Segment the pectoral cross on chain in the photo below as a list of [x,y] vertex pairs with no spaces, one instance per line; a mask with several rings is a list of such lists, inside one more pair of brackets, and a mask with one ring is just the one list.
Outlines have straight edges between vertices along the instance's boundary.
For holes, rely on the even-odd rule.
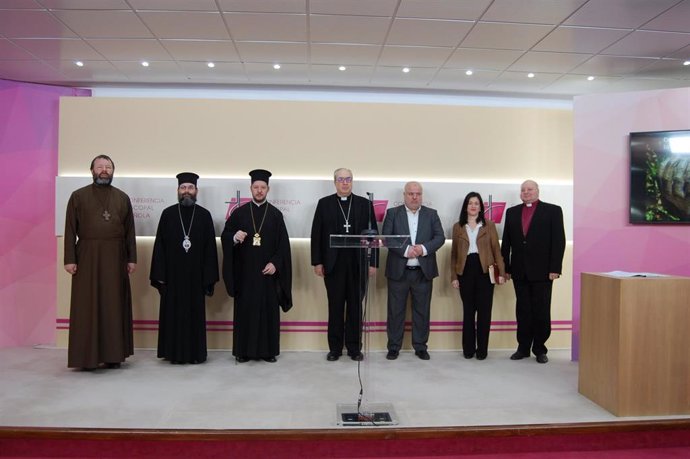
[[346,233],[349,233],[349,228],[352,226],[348,223],[350,222],[345,221],[347,222],[342,226],[345,228]]
[[102,216],[105,221],[109,221],[111,216],[111,214],[106,210],[105,209],[102,215]]

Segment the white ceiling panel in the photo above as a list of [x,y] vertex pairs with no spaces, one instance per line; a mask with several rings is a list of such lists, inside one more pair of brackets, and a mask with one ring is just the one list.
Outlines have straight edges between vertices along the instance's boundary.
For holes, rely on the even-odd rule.
[[58,71],[41,61],[13,60],[0,60],[0,78],[5,79],[23,81],[46,82],[61,81],[67,77],[62,76]]
[[517,60],[523,53],[522,51],[508,50],[482,49],[458,48],[453,54],[445,66],[447,68],[473,69],[496,70],[504,70]]
[[3,0],[1,4],[0,4],[2,8],[9,9],[37,9],[42,7],[36,0]]
[[242,62],[271,63],[302,63],[306,62],[307,52],[307,43],[282,43],[236,42]]
[[76,37],[75,33],[46,11],[12,10],[4,10],[0,12],[0,34],[7,38],[59,38]]
[[214,0],[128,0],[129,4],[136,10],[150,10],[173,11],[207,11],[218,12],[216,4]]
[[63,60],[67,59],[74,60],[104,60],[104,57],[81,39],[15,39],[14,43],[41,59],[48,60]]
[[207,61],[239,62],[239,57],[232,41],[190,40],[161,40],[161,44],[165,47],[175,60],[182,61]]
[[387,44],[396,45],[414,45],[437,46],[456,47],[463,37],[468,33],[474,22],[466,21],[457,21],[414,19],[395,19],[387,39]]
[[574,69],[572,73],[593,75],[598,76],[621,76],[635,73],[656,62],[657,59],[640,58],[632,57],[608,56],[596,56]]
[[224,62],[216,63],[214,68],[209,68],[206,62],[193,62],[187,61],[178,63],[181,70],[186,76],[187,82],[202,83],[212,83],[216,84],[223,83],[248,83],[248,79],[244,71],[243,65],[239,63],[228,63]]
[[129,10],[130,8],[126,1],[127,0],[40,0],[40,4],[44,7],[50,9],[87,9],[96,10],[100,9],[109,10],[115,10],[120,9]]
[[251,63],[243,65],[251,83],[266,84],[275,84],[279,85],[288,84],[307,84],[309,80],[308,74],[309,66],[302,64],[283,65],[280,70],[274,70],[270,64],[260,64]]
[[621,79],[620,77],[597,77],[593,80],[588,80],[586,75],[564,75],[546,87],[543,91],[553,94],[574,94],[576,95],[592,93],[598,93],[607,91],[611,91],[611,85]]
[[495,80],[501,74],[497,71],[473,71],[472,75],[466,75],[465,70],[453,69],[444,69],[440,71],[429,85],[430,88],[442,89],[465,90],[486,90],[489,83]]
[[590,0],[563,23],[567,25],[619,28],[637,28],[659,15],[676,4],[679,0]]
[[264,0],[260,1],[252,0],[218,0],[221,10],[229,12],[254,12],[277,13],[295,13],[306,14],[306,0]]
[[310,79],[312,83],[333,86],[333,85],[356,86],[364,86],[368,85],[373,73],[374,66],[347,66],[346,70],[342,71],[338,69],[338,66],[332,65],[316,65],[312,64],[310,71]]
[[310,13],[315,14],[342,15],[367,16],[378,16],[391,17],[395,10],[398,0],[309,0]]
[[537,51],[569,52],[584,53],[597,53],[613,44],[627,35],[631,33],[631,29],[607,29],[588,27],[580,27],[562,26],[554,30],[532,48]]
[[686,33],[662,32],[637,31],[632,33],[613,45],[603,50],[602,54],[607,55],[634,56],[645,57],[656,56],[668,56],[690,45],[690,34]]
[[381,51],[381,45],[334,44],[311,44],[311,62],[319,64],[337,64],[354,65],[373,66],[376,62]]
[[215,12],[140,12],[139,16],[154,34],[156,37],[172,39],[209,39],[221,40],[230,38],[222,18],[221,13]]
[[130,62],[118,61],[113,63],[117,70],[124,74],[128,79],[145,82],[176,83],[186,82],[186,75],[175,62],[151,61],[149,67],[144,67],[138,62]]
[[435,69],[431,68],[414,68],[408,73],[402,72],[400,67],[394,67],[378,66],[372,76],[371,83],[376,86],[388,86],[396,88],[426,87],[436,73]]
[[8,40],[4,39],[0,39],[0,60],[31,60],[35,57],[29,53],[12,42]]
[[[494,92],[566,98],[607,87],[628,88],[672,87],[690,82],[690,67],[681,64],[690,58],[690,0],[29,0],[0,0],[0,78],[68,85],[151,84],[226,85],[264,84],[301,87],[328,86],[350,88],[406,88],[423,92],[430,89],[494,94]],[[522,76],[529,70],[538,74],[532,81]],[[598,77],[588,85],[581,81],[589,75]],[[279,72],[271,68],[275,62],[284,65]],[[72,66],[77,59],[85,62],[85,67]],[[413,69],[406,75],[400,71],[403,65]],[[152,62],[146,69],[139,64],[144,60]],[[205,65],[210,60],[217,65],[212,69]],[[336,69],[342,64],[349,68],[343,72]],[[471,68],[475,75],[464,75]]]
[[489,90],[507,92],[505,91],[518,92],[527,92],[540,90],[551,84],[558,79],[561,75],[557,74],[538,73],[532,78],[528,78],[526,72],[504,72],[486,86]]
[[462,47],[475,48],[491,48],[521,50],[525,50],[529,49],[550,32],[554,28],[550,26],[538,25],[495,23],[479,23],[472,30],[461,44]]
[[670,59],[663,59],[655,62],[636,73],[636,76],[648,78],[667,78],[671,79],[673,78],[686,80],[690,80],[690,65],[683,65],[684,60]]
[[589,54],[562,53],[540,52],[529,52],[524,55],[516,62],[510,66],[510,71],[533,72],[559,72],[566,73],[593,56]]
[[234,40],[251,41],[283,41],[306,42],[307,38],[306,19],[306,15],[296,14],[265,14],[243,13],[225,13],[224,16],[230,28],[230,32]]
[[485,21],[508,22],[520,22],[538,24],[548,24],[555,25],[559,24],[587,1],[585,0],[495,0],[481,19]]
[[690,18],[690,1],[685,0],[659,16],[644,25],[641,29],[648,30],[683,32],[690,33],[690,21],[687,19]]
[[391,19],[380,17],[336,16],[332,15],[312,15],[310,18],[311,41],[319,43],[352,43],[375,44],[382,44],[385,38]]
[[172,59],[171,55],[163,48],[158,40],[152,39],[91,39],[87,42],[107,59],[113,61],[122,61],[161,60],[168,60]]
[[62,10],[52,12],[59,19],[81,36],[87,38],[151,38],[152,34],[134,12],[130,11],[99,11],[77,10]]
[[118,71],[110,62],[104,61],[93,61],[87,60],[83,61],[84,66],[80,67],[75,65],[74,61],[68,60],[46,60],[46,63],[57,70],[62,74],[77,81],[89,81],[90,79],[103,77],[121,81],[126,79],[125,75]]
[[475,21],[483,14],[492,0],[402,0],[396,17],[409,18],[450,19]]
[[440,66],[446,61],[453,50],[452,48],[420,47],[390,46],[385,46],[382,53],[379,61],[379,65],[388,66],[406,66],[411,67],[415,66],[428,67],[436,67]]

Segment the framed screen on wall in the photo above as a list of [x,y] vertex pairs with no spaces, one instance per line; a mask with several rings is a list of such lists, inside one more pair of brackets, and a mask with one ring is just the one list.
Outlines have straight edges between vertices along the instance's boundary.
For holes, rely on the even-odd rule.
[[630,186],[630,223],[665,224],[673,223],[690,224],[690,130],[637,132],[630,133],[630,169],[631,173]]

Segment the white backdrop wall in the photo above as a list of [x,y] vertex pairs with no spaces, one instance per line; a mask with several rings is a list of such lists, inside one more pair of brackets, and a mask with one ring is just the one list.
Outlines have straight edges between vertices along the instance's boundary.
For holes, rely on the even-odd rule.
[[[307,237],[317,198],[333,192],[332,171],[338,167],[351,167],[355,176],[355,192],[363,196],[366,191],[374,192],[376,201],[387,201],[383,207],[401,204],[403,182],[418,179],[425,185],[425,203],[440,210],[447,238],[465,193],[475,190],[509,206],[518,203],[519,183],[530,177],[540,182],[543,200],[563,205],[569,240],[572,227],[572,113],[569,109],[336,102],[128,98],[61,99],[59,172],[56,234],[61,234],[65,200],[72,190],[88,182],[88,166],[95,154],[106,153],[116,161],[115,184],[129,192],[140,215],[138,233],[139,267],[132,279],[135,315],[135,344],[140,347],[155,347],[158,311],[158,297],[147,281],[153,238],[144,236],[155,227],[160,210],[174,202],[177,172],[190,170],[200,174],[200,202],[214,213],[218,231],[237,188],[248,197],[248,170],[265,167],[274,173],[270,198],[284,211],[292,238]],[[296,307],[282,318],[282,349],[326,349],[326,297],[323,282],[311,272],[308,240],[293,239],[294,294]],[[441,277],[434,282],[431,349],[459,349],[461,308],[457,292],[450,287],[450,242],[439,253]],[[564,276],[554,289],[554,333],[551,340],[552,347],[568,347],[570,343],[572,296],[570,271],[572,244],[567,245]],[[493,348],[514,348],[514,295],[511,285],[496,288],[491,344]],[[219,285],[215,296],[207,303],[209,343],[212,348],[227,348],[231,346],[232,302]],[[385,277],[380,269],[370,317],[378,328],[371,345],[385,349]],[[66,345],[69,311],[69,275],[58,270],[58,345]],[[58,253],[62,257],[62,237],[57,237]]]

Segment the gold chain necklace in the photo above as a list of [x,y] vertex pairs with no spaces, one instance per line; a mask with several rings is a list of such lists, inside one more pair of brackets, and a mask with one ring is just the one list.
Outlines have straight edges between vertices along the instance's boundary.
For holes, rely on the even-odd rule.
[[254,203],[250,202],[250,211],[252,222],[253,228],[255,233],[253,237],[253,246],[261,246],[261,239],[260,232],[264,224],[267,213],[269,203],[267,201],[265,204],[266,208],[260,225],[258,231],[256,228],[253,212],[253,204]]

